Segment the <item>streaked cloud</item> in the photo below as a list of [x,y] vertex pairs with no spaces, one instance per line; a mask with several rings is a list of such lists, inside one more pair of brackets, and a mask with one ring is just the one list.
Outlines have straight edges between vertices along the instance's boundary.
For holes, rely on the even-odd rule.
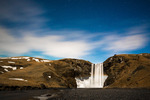
[[81,57],[88,54],[91,49],[91,44],[83,40],[78,40],[80,39],[74,40],[66,40],[65,36],[61,35],[52,35],[38,36],[31,34],[27,34],[21,37],[15,37],[10,34],[9,35],[9,31],[3,28],[0,28],[0,50],[4,52],[5,52],[6,55],[10,55],[12,54],[17,55],[21,55],[28,52],[33,51],[41,51],[43,54],[56,57],[71,57],[76,58]]
[[[113,55],[115,53],[126,53],[131,52],[135,50],[139,50],[147,46],[149,40],[149,36],[147,36],[148,30],[146,29],[148,25],[143,24],[135,27],[124,27],[124,30],[119,27],[118,26],[118,30],[113,31],[105,30],[103,30],[101,34],[99,29],[97,30],[93,28],[99,25],[103,27],[103,25],[111,27],[111,26],[102,23],[98,20],[100,17],[93,16],[92,20],[83,18],[79,19],[74,18],[75,16],[72,17],[71,23],[64,28],[62,21],[69,21],[63,15],[61,18],[61,14],[68,15],[68,12],[64,13],[60,13],[62,12],[54,9],[58,7],[54,7],[53,11],[51,13],[51,9],[47,7],[39,6],[40,4],[34,1],[30,0],[4,0],[0,2],[0,41],[0,55],[9,56],[20,56],[26,54],[31,54],[32,57],[32,51],[37,51],[34,56],[50,56],[64,58],[68,57],[75,58],[81,58],[89,60],[95,60],[101,58],[101,54],[104,60],[107,55],[111,56],[109,54]],[[89,31],[88,27],[80,25],[83,21],[91,26],[91,31]],[[51,25],[56,25],[59,24],[61,28],[52,29]],[[76,27],[72,24],[77,21]],[[54,13],[55,16],[52,17],[50,16]],[[56,19],[59,14],[60,19]],[[52,20],[52,24],[50,23]]]
[[[63,57],[80,58],[89,55],[91,55],[94,51],[99,49],[98,53],[99,52],[108,50],[106,51],[111,52],[122,52],[129,51],[133,50],[140,49],[145,46],[148,39],[147,39],[146,35],[142,34],[126,34],[122,35],[115,33],[117,34],[109,35],[103,35],[105,36],[99,35],[86,34],[86,32],[80,31],[60,31],[49,31],[50,34],[48,35],[42,35],[40,36],[33,32],[24,32],[23,31],[22,36],[18,37],[11,35],[11,30],[6,29],[1,27],[0,30],[0,50],[2,54],[11,55],[11,54],[18,55],[22,55],[29,52],[34,51],[38,51],[42,52],[42,54],[50,56],[59,57]],[[94,41],[93,41],[96,37],[97,37],[101,38]],[[63,33],[66,33],[64,36]],[[75,33],[75,37],[74,35]]]
[[104,45],[106,45],[104,49],[107,50],[111,50],[116,52],[129,51],[139,49],[145,46],[147,41],[147,37],[146,39],[145,35],[140,34],[136,34],[134,35],[120,36],[121,35],[116,36],[118,35],[112,35],[105,38],[106,44]]

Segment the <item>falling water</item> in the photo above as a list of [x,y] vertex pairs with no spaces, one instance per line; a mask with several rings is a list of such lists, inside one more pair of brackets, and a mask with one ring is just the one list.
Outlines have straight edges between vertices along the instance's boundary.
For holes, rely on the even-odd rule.
[[105,74],[104,76],[103,63],[99,63],[97,64],[92,64],[91,67],[91,75],[88,79],[84,79],[84,78],[81,80],[77,78],[76,79],[77,84],[77,88],[102,88],[104,84],[104,80],[105,81],[107,77]]
[[90,85],[90,87],[92,87],[95,88],[93,87],[98,88],[102,88],[103,86],[104,80],[103,67],[103,63],[98,63],[100,64],[92,64],[91,71]]

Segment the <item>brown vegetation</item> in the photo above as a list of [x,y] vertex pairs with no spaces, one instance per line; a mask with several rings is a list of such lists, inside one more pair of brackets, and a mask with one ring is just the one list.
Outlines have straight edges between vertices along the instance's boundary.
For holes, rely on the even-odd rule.
[[107,80],[105,82],[105,87],[112,88],[150,88],[150,54],[144,53],[142,54],[128,54],[114,55],[114,56],[107,59],[104,63],[104,68],[105,72],[108,76]]
[[[11,88],[16,88],[20,89],[20,87],[24,88],[36,88],[34,87],[41,88],[75,88],[77,87],[75,79],[75,77],[89,76],[90,74],[91,63],[87,61],[74,59],[66,59],[56,60],[48,62],[38,62],[34,60],[33,61],[31,57],[30,59],[32,60],[28,61],[26,60],[28,59],[0,59],[0,71],[2,72],[4,72],[0,74],[0,88],[3,89],[10,87]],[[10,80],[10,78],[20,78],[26,80],[28,81],[13,80]],[[15,67],[18,69],[14,70],[11,68],[4,68],[1,66],[8,66]],[[16,62],[14,63],[7,63],[10,62]],[[20,69],[20,67],[23,67],[23,69]],[[7,71],[3,70],[5,69],[9,70]],[[35,58],[38,59],[40,58]]]

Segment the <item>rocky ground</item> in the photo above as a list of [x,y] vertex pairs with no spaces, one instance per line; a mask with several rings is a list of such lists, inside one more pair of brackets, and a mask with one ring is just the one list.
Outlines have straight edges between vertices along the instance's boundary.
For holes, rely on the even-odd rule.
[[3,100],[149,100],[150,96],[150,90],[146,89],[48,89],[44,90],[32,90],[24,91],[26,90],[20,91],[0,91],[0,98]]

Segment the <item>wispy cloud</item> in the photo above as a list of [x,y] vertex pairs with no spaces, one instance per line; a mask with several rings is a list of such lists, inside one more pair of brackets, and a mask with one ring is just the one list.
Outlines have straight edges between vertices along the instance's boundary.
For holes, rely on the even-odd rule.
[[143,25],[132,27],[128,29],[126,29],[128,35],[129,33],[130,35],[133,34],[138,34],[145,33],[147,28],[148,28],[148,25],[144,24]]
[[104,49],[107,50],[111,50],[116,52],[129,51],[138,49],[144,47],[147,40],[145,36],[146,35],[140,35],[142,34],[138,35],[140,34],[137,34],[133,35],[122,36],[118,35],[112,35],[105,38],[106,44],[104,45],[106,45]]
[[[44,35],[40,36],[35,33],[34,31],[28,32],[24,32],[22,36],[20,37],[16,37],[10,34],[12,32],[9,30],[1,27],[0,30],[0,49],[1,53],[9,55],[13,54],[16,55],[20,55],[33,51],[39,51],[43,53],[41,54],[57,57],[68,57],[77,58],[86,56],[92,54],[92,51],[93,53],[95,49],[97,52],[99,48],[99,52],[104,51],[113,52],[117,53],[118,52],[123,52],[135,50],[139,49],[145,46],[148,40],[145,34],[125,34],[121,35],[116,33],[117,34],[109,35],[105,35],[102,37],[98,35],[85,34],[85,32],[83,31],[57,31],[49,31],[50,34],[48,35]],[[100,39],[97,38],[97,40],[93,41],[96,37],[99,37]],[[67,34],[62,34],[65,33]]]
[[[10,0],[9,2],[5,1],[1,1],[0,5],[0,20],[3,21],[7,21],[10,23],[14,23],[12,24],[16,27],[13,29],[11,27],[11,30],[5,27],[0,27],[0,53],[6,55],[10,56],[13,55],[22,55],[31,51],[41,51],[42,53],[43,54],[56,57],[72,57],[76,58],[81,57],[88,54],[92,47],[92,45],[85,40],[89,38],[92,36],[88,37],[83,35],[85,31],[72,31],[66,30],[68,31],[62,30],[57,31],[55,30],[42,29],[41,27],[47,22],[47,18],[41,16],[46,12],[39,7],[39,6],[34,3],[30,1],[25,0],[19,1],[21,0]],[[15,33],[16,32],[20,35],[16,37]],[[19,27],[21,26],[22,28]]]
[[[42,16],[45,14],[45,10],[41,9],[34,1],[34,3],[29,0],[9,0],[9,2],[2,0],[4,1],[0,1],[0,21],[13,24],[13,28],[8,28],[7,25],[3,24],[0,23],[0,26],[4,26],[0,28],[0,54],[2,55],[13,56],[22,55],[26,53],[30,53],[32,51],[38,51],[45,55],[57,57],[68,57],[77,58],[86,57],[89,55],[91,56],[93,53],[98,54],[97,52],[106,52],[106,54],[110,53],[130,52],[128,51],[136,50],[140,49],[146,46],[149,38],[146,34],[146,25],[142,25],[137,27],[133,27],[128,29],[126,29],[124,33],[114,32],[104,33],[106,32],[100,33],[91,33],[84,30],[49,30],[50,26],[46,26],[43,30],[43,25],[45,25],[48,20],[44,17]],[[96,56],[92,56],[93,58],[91,59],[98,59],[94,57]]]
[[93,41],[92,45],[93,45],[98,49],[101,51],[105,51],[109,53],[109,52],[114,53],[128,52],[131,51],[141,49],[145,47],[149,41],[147,40],[149,40],[149,36],[147,34],[147,29],[146,31],[147,26],[145,25],[140,25],[142,26],[128,28],[124,33],[114,32],[110,33],[112,34],[107,34],[103,33],[103,35],[99,40],[95,41]]
[[3,28],[0,28],[0,46],[1,51],[3,51],[8,54],[20,55],[31,51],[40,51],[44,54],[51,56],[58,57],[71,57],[76,58],[81,57],[88,54],[91,49],[91,45],[88,43],[86,41],[77,39],[78,40],[66,40],[65,36],[59,35],[51,35],[39,36],[41,37],[32,34],[28,34],[24,36],[19,38],[19,39],[15,37],[10,34],[9,35],[9,31]]

